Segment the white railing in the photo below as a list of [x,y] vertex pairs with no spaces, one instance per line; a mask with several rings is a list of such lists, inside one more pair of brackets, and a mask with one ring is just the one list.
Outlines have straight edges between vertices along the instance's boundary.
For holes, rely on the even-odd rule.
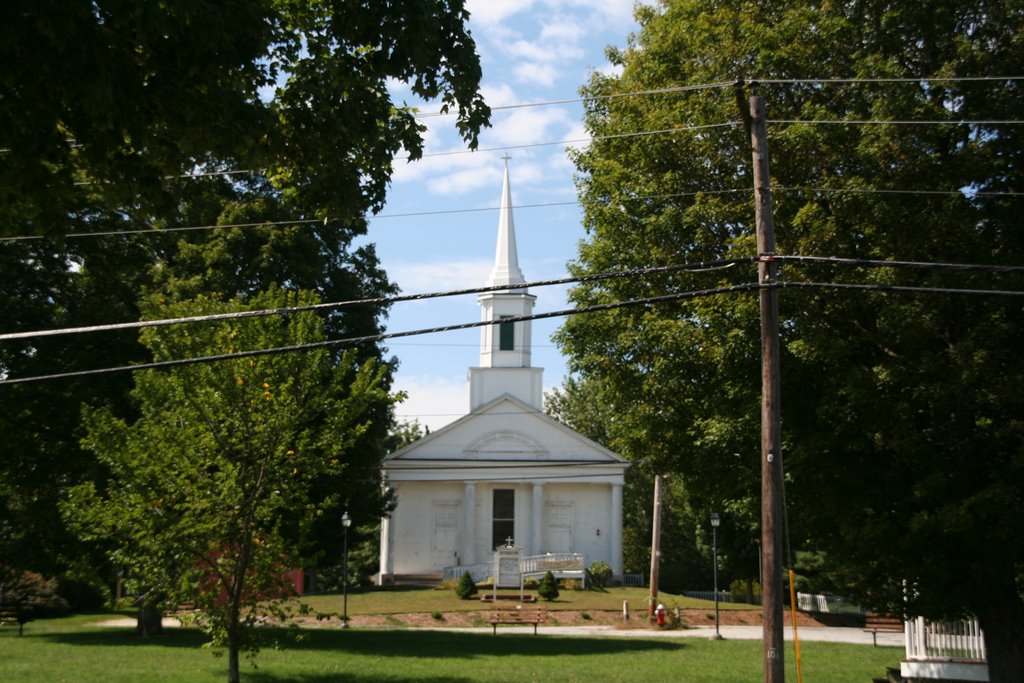
[[949,622],[932,622],[919,617],[906,622],[906,655],[908,660],[924,660],[935,659],[952,660],[983,661],[987,659],[983,634],[976,620],[965,620]]
[[528,576],[533,575],[542,575],[550,570],[556,577],[583,577],[585,568],[584,555],[576,553],[550,553],[550,554],[522,557],[520,564],[521,573]]
[[[715,591],[684,591],[683,595],[687,597],[710,601],[715,601]],[[733,602],[731,592],[722,590],[718,594],[718,598],[719,602]]]
[[859,614],[863,613],[859,606],[847,602],[841,596],[821,594],[810,594],[797,592],[797,606],[800,611],[821,613],[844,614]]
[[[573,553],[550,553],[550,554],[522,557],[520,563],[520,572],[525,576],[543,575],[549,570],[558,578],[574,578],[585,579],[585,559],[583,554]],[[483,582],[494,575],[494,561],[469,565],[447,567],[443,568],[443,580],[458,580],[465,572],[469,572],[474,582]]]
[[469,572],[473,581],[479,583],[487,580],[488,577],[492,576],[494,566],[492,561],[487,563],[479,563],[471,565],[444,567],[442,579],[445,581],[460,579],[465,572]]

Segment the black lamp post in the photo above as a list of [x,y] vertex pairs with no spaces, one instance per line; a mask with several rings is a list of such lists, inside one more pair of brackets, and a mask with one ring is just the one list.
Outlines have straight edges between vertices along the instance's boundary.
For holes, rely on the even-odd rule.
[[712,513],[710,518],[713,531],[713,575],[715,608],[715,634],[713,639],[724,639],[720,633],[719,628],[719,595],[718,582],[717,559],[717,531],[720,524],[720,518],[718,513]]
[[347,536],[351,521],[347,511],[344,511],[341,521],[343,530],[343,615],[341,628],[348,628],[347,599],[347,591],[348,577],[347,573],[348,553],[348,547]]

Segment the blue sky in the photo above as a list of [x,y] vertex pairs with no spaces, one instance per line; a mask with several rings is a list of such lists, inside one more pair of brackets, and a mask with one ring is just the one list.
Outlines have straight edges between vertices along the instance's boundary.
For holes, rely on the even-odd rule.
[[[383,266],[405,294],[484,286],[493,264],[504,155],[508,153],[520,266],[528,281],[563,277],[584,233],[565,144],[548,144],[585,138],[579,102],[499,109],[493,114],[492,127],[482,133],[478,152],[465,153],[449,117],[426,117],[421,120],[428,126],[424,159],[414,163],[398,161],[386,208],[371,221],[368,241],[375,243]],[[623,46],[636,25],[632,17],[633,0],[467,0],[471,30],[482,58],[484,96],[489,106],[498,107],[575,99],[593,71],[607,71],[606,45]],[[479,329],[395,339],[386,346],[400,361],[395,386],[410,396],[397,410],[399,420],[416,420],[433,431],[468,412],[467,368],[478,363]],[[479,320],[480,312],[474,295],[447,299],[395,304],[386,325],[391,332]],[[566,363],[549,337],[562,322],[558,318],[533,323],[533,365],[544,368],[545,391],[562,384]],[[536,312],[566,308],[564,286],[532,289],[537,298]],[[424,113],[437,112],[437,105],[416,102],[396,83],[394,96],[420,107]]]

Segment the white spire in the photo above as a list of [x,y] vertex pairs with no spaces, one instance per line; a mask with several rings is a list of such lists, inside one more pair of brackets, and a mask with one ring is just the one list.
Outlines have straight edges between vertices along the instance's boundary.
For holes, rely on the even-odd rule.
[[525,283],[524,276],[519,268],[511,200],[508,161],[510,157],[506,154],[503,158],[505,162],[504,180],[502,193],[495,261],[494,267],[488,282],[488,286],[507,285],[516,285]]

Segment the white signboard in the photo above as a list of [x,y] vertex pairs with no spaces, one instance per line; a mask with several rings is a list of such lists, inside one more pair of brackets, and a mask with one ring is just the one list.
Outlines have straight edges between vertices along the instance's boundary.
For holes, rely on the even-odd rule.
[[521,548],[514,547],[510,548],[506,547],[497,549],[495,556],[495,575],[496,587],[507,588],[517,588],[521,586],[522,578],[520,570],[521,558]]

